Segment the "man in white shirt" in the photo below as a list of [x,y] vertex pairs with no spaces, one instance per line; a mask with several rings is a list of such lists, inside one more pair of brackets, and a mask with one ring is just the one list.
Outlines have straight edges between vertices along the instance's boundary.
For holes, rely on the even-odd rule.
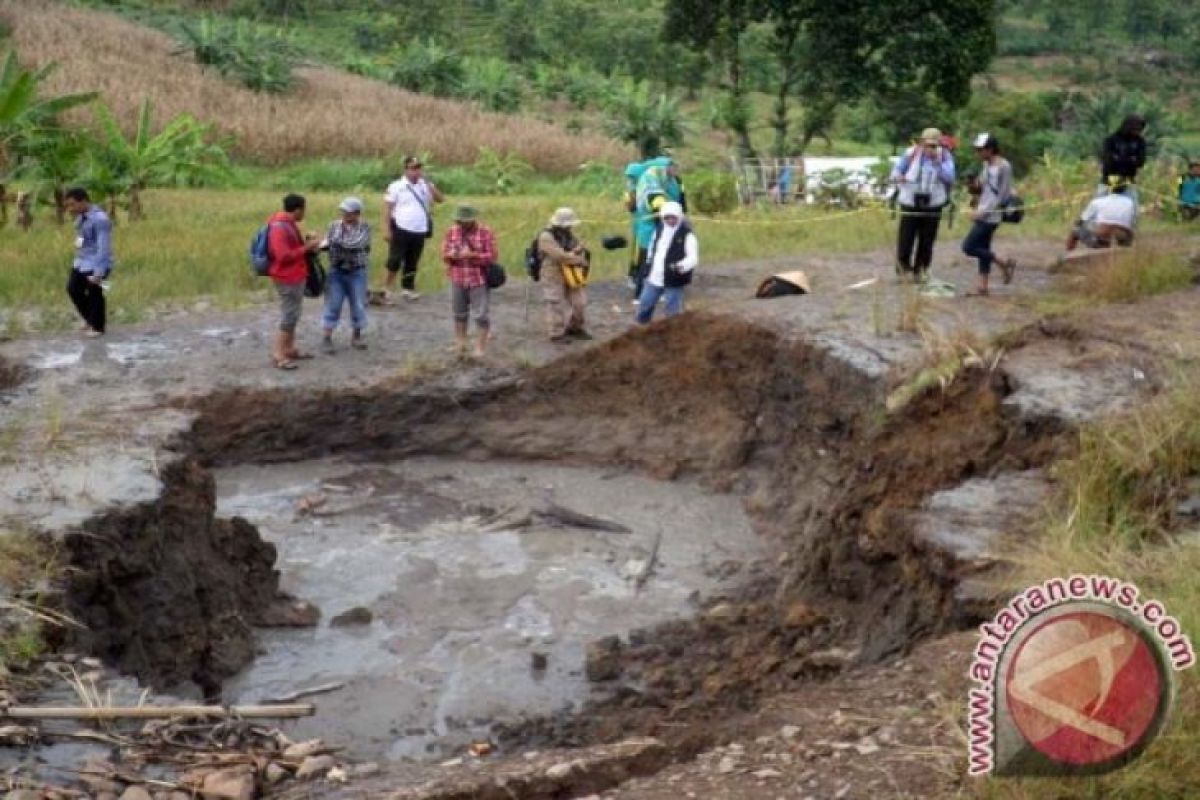
[[397,276],[401,272],[402,297],[415,301],[419,296],[415,289],[417,267],[423,251],[425,240],[433,236],[432,204],[442,202],[445,198],[435,185],[423,177],[421,162],[415,155],[404,158],[404,175],[389,185],[384,198],[384,236],[389,245],[386,267],[385,296],[390,298]]
[[1113,242],[1124,247],[1133,243],[1136,215],[1135,201],[1128,193],[1126,183],[1119,183],[1107,194],[1093,199],[1088,205],[1068,236],[1065,249],[1073,251],[1080,242],[1090,248],[1108,248]]
[[659,299],[665,296],[667,318],[682,313],[685,287],[690,284],[699,256],[698,241],[691,226],[684,218],[681,204],[668,201],[660,207],[658,220],[647,250],[646,259],[642,266],[644,281],[636,318],[638,324],[646,324],[650,322]]

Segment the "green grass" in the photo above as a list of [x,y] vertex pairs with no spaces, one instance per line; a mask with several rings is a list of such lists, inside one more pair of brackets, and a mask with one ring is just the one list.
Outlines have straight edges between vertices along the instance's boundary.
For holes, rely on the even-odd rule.
[[[1145,598],[1159,599],[1193,639],[1200,633],[1200,541],[1195,530],[1180,526],[1172,514],[1175,503],[1196,491],[1200,470],[1200,395],[1194,377],[1177,379],[1176,389],[1119,419],[1093,425],[1081,431],[1078,455],[1057,468],[1060,490],[1051,510],[1044,535],[1016,556],[1022,565],[1016,586],[1028,586],[1052,576],[1076,574],[1106,574],[1137,584]],[[1200,773],[1200,682],[1195,668],[1177,674],[1178,696],[1172,719],[1162,734],[1140,759],[1113,774],[1092,778],[987,781],[982,788],[983,796],[1016,800],[1073,797],[1104,798],[1194,798],[1197,777]]]
[[[43,596],[60,573],[58,554],[47,539],[23,530],[0,529],[0,676],[6,671],[23,669],[45,652],[47,647],[43,634],[44,625],[53,623],[57,618],[53,613],[48,613],[41,608]],[[17,594],[24,598],[20,600],[11,599]]]
[[[269,298],[270,281],[250,275],[246,250],[255,231],[278,206],[282,192],[257,190],[174,189],[149,191],[145,197],[147,219],[132,224],[121,215],[113,236],[117,265],[111,281],[110,312],[115,322],[143,320],[153,308],[187,306],[202,298],[219,308],[236,308]],[[862,251],[887,246],[895,234],[879,210],[846,215],[804,208],[739,211],[716,219],[695,219],[704,263],[790,254]],[[502,261],[515,277],[521,275],[524,248],[559,205],[572,205],[585,220],[580,233],[594,247],[596,279],[616,278],[625,274],[628,252],[605,252],[597,246],[601,235],[628,234],[629,217],[616,200],[592,195],[547,195],[458,197],[437,207],[435,215],[436,238],[430,242],[418,278],[418,289],[433,292],[445,286],[444,272],[435,251],[452,218],[454,202],[468,202],[479,208],[483,221],[497,233]],[[9,323],[9,330],[59,329],[73,323],[73,313],[63,292],[74,245],[71,226],[56,227],[49,214],[42,213],[29,233],[8,229],[0,242],[0,306],[23,315],[20,323]],[[362,192],[376,239],[371,261],[372,286],[382,282],[386,247],[379,232],[382,212],[381,188]],[[323,229],[334,218],[342,193],[311,192],[305,229]]]

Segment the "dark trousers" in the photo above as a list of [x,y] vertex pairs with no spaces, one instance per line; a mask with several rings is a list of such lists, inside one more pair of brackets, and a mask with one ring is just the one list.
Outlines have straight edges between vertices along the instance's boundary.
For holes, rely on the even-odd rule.
[[391,230],[392,236],[389,246],[386,268],[389,272],[394,273],[402,270],[401,281],[402,288],[414,291],[417,268],[426,242],[425,233],[416,233],[400,229],[393,222]]
[[982,221],[975,221],[963,242],[962,249],[967,256],[978,259],[978,273],[985,276],[990,273],[995,256],[991,249],[992,238],[999,224]]
[[934,247],[941,219],[942,208],[919,208],[900,205],[901,214],[897,253],[897,262],[904,271],[922,273],[927,271],[931,265]]
[[630,264],[629,275],[633,290],[633,299],[638,300],[642,293],[645,277],[648,272],[648,268],[646,265],[647,249],[635,245],[634,250],[634,262]]
[[106,318],[106,304],[104,294],[101,286],[90,281],[89,277],[72,268],[67,285],[67,292],[81,317],[91,328],[101,333],[105,332]]

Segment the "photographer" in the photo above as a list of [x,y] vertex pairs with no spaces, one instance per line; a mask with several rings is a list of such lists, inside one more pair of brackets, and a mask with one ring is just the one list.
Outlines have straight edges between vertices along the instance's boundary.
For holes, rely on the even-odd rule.
[[933,251],[944,206],[948,204],[955,179],[955,165],[951,152],[942,145],[942,133],[936,128],[927,128],[922,133],[918,142],[901,157],[893,170],[891,178],[898,188],[898,202],[901,214],[898,237],[896,270],[898,275],[911,274],[918,282],[925,279],[932,261]]

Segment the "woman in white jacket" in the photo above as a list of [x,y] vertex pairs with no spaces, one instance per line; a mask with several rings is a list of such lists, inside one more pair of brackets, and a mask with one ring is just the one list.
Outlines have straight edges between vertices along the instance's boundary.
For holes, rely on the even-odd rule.
[[949,202],[955,179],[955,164],[950,151],[942,145],[942,133],[936,128],[927,128],[922,133],[918,142],[901,157],[893,170],[891,178],[898,188],[898,203],[901,214],[898,238],[896,270],[899,275],[911,275],[918,281],[924,280],[929,269],[943,209]]

